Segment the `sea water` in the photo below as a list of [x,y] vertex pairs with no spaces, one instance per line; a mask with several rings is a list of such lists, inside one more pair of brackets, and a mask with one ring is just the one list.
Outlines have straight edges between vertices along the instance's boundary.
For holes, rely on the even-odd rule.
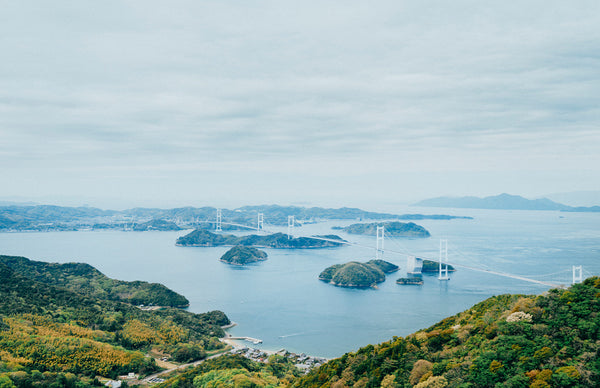
[[[0,233],[0,254],[25,256],[31,259],[54,262],[87,262],[110,277],[125,280],[142,280],[162,283],[190,299],[189,311],[202,312],[218,309],[224,311],[237,325],[228,331],[235,336],[247,336],[263,340],[262,345],[250,345],[272,350],[284,348],[295,352],[327,357],[335,357],[363,346],[406,335],[431,325],[446,317],[457,313],[491,296],[506,293],[538,294],[548,290],[548,286],[458,267],[448,281],[439,281],[436,275],[425,275],[423,286],[396,285],[395,280],[404,275],[407,254],[436,259],[439,253],[439,239],[448,239],[449,262],[478,268],[527,276],[550,283],[571,281],[573,265],[583,265],[585,274],[600,274],[600,214],[545,211],[516,211],[418,208],[392,209],[397,213],[449,214],[471,216],[475,219],[435,220],[415,221],[432,232],[427,239],[386,238],[384,259],[400,266],[400,272],[387,275],[387,280],[376,289],[359,290],[336,287],[317,280],[319,273],[328,266],[353,260],[367,261],[375,257],[376,237],[351,235],[332,230],[331,226],[344,226],[357,221],[331,221],[305,225],[294,230],[296,235],[333,234],[368,247],[348,246],[337,248],[300,250],[266,249],[268,260],[244,267],[231,266],[218,260],[229,248],[175,247],[176,238],[188,232],[136,232],[102,231],[14,233]],[[287,228],[267,226],[270,230],[286,232]]]

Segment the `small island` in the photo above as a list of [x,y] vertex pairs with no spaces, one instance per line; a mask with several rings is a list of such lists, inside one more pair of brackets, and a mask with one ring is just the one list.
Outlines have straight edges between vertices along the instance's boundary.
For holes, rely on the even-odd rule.
[[[437,261],[430,260],[424,259],[423,262],[422,267],[422,271],[420,272],[427,273],[434,273],[439,272],[439,262]],[[448,272],[455,272],[456,270],[453,266],[448,264],[447,266],[448,268]]]
[[147,222],[142,223],[134,225],[132,229],[135,231],[176,231],[183,230],[176,223],[162,219],[154,219]]
[[385,235],[392,237],[426,238],[430,237],[430,233],[423,227],[412,222],[406,223],[395,221],[389,221],[391,222],[371,223],[358,223],[350,225],[346,227],[333,227],[332,229],[343,231],[350,234],[356,234],[374,236],[377,234],[377,226],[383,226],[384,228]]
[[412,276],[404,278],[400,278],[396,280],[396,283],[400,285],[423,285],[424,283],[422,276],[418,275],[414,275],[416,276]]
[[228,250],[219,260],[225,263],[232,265],[236,265],[241,266],[252,263],[266,260],[268,255],[264,251],[251,247],[237,245]]
[[346,241],[335,235],[307,237],[288,238],[288,235],[283,233],[276,233],[268,235],[255,235],[237,236],[229,234],[218,234],[202,229],[196,229],[188,234],[177,239],[176,246],[182,246],[203,247],[226,246],[234,246],[238,245],[271,248],[294,249],[324,248],[341,246]]
[[385,281],[385,274],[397,271],[399,267],[391,263],[381,260],[372,260],[366,263],[362,263],[354,261],[343,264],[336,264],[325,269],[319,276],[319,280],[327,282],[333,285],[341,287],[360,288],[376,288],[377,284]]

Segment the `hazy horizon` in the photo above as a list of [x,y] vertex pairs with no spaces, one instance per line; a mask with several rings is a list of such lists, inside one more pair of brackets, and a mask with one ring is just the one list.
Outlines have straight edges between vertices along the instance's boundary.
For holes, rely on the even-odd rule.
[[268,1],[252,3],[130,1],[76,2],[57,1],[52,3],[16,2],[4,4],[0,26],[3,60],[0,65],[0,178],[4,184],[0,200],[46,198],[63,205],[88,205],[105,208],[264,204],[306,204],[331,207],[354,206],[371,209],[441,196],[489,196],[506,192],[534,199],[553,193],[600,191],[600,3],[591,1],[559,2],[526,1],[517,5],[460,1],[451,3],[382,1],[375,4],[342,1],[293,3]]

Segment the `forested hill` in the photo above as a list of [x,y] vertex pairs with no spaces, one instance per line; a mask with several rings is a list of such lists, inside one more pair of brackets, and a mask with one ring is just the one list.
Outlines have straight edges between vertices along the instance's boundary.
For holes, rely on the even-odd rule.
[[491,298],[459,314],[448,318],[429,328],[403,338],[399,337],[378,345],[370,345],[331,361],[296,382],[295,387],[517,387],[594,387],[600,385],[600,278],[594,276],[566,290],[553,289],[541,296],[503,295]]
[[118,375],[132,372],[145,374],[158,370],[154,358],[146,356],[150,350],[157,351],[174,360],[184,362],[200,359],[206,356],[207,352],[225,346],[217,339],[224,334],[220,326],[229,323],[229,319],[222,313],[217,311],[201,314],[195,314],[177,309],[167,308],[156,311],[143,311],[129,304],[105,299],[86,293],[80,293],[46,282],[41,269],[36,276],[40,281],[29,277],[24,265],[12,267],[0,262],[0,387],[64,386],[81,387],[91,386],[96,375],[114,378]]
[[137,305],[149,305],[179,307],[185,307],[189,305],[188,299],[161,284],[138,281],[127,282],[109,278],[90,265],[83,263],[70,263],[62,264],[33,261],[23,257],[5,256],[0,256],[0,263],[7,265],[17,272],[26,274],[30,279],[52,285],[63,287],[81,294],[104,299],[121,301]]

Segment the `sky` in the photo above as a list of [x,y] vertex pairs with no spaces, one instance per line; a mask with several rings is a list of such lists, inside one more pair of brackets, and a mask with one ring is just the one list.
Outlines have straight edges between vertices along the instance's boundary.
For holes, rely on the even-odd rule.
[[118,208],[137,206],[227,206],[270,203],[376,207],[380,204],[404,203],[444,195],[493,195],[505,192],[533,198],[549,193],[600,190],[600,1],[527,1],[517,2],[467,1],[198,1],[0,1],[0,198]]

